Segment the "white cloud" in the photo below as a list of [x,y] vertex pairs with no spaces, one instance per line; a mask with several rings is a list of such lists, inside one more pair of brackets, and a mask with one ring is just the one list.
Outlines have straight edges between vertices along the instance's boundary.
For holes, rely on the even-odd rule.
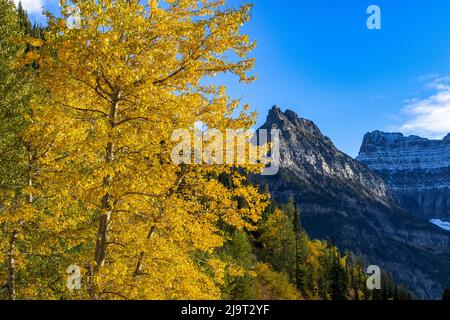
[[21,1],[24,8],[29,14],[39,14],[42,12],[42,8],[44,4],[44,0],[15,0],[13,1],[17,4],[16,5]]
[[429,81],[429,80],[438,78],[440,75],[437,73],[431,73],[427,74],[423,74],[416,77],[416,81],[420,82]]
[[415,134],[430,138],[437,139],[443,138],[445,136],[450,132],[450,77],[442,77],[431,82],[426,85],[427,88],[433,90],[433,94],[423,99],[415,99],[407,101],[407,104],[402,111],[407,118],[403,125],[400,126],[399,130],[407,134]]

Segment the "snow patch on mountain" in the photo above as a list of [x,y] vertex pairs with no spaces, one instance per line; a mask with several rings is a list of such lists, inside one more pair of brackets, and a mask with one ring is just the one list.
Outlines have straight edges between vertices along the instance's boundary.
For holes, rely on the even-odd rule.
[[439,219],[431,219],[430,222],[435,225],[445,230],[450,231],[450,222],[443,221]]

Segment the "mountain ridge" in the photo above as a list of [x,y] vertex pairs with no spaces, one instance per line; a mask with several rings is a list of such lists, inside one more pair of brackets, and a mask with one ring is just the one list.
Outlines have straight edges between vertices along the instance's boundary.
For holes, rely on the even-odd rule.
[[365,134],[357,160],[365,164],[374,172],[382,178],[394,193],[397,198],[399,204],[409,212],[420,218],[428,220],[433,219],[450,219],[450,133],[441,140],[432,140],[415,136],[405,136],[399,133],[388,133],[380,131],[376,131]]

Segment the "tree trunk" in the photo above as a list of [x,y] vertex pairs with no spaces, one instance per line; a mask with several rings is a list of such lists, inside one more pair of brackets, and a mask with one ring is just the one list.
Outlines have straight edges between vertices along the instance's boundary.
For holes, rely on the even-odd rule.
[[[156,222],[157,224],[163,217],[164,213],[164,209],[165,208],[161,207],[158,215],[154,223],[155,223],[150,229],[146,239],[148,241],[152,239],[157,230],[156,229]],[[140,276],[142,274],[143,264],[145,256],[145,252],[143,251],[142,251],[139,256],[134,273],[134,277]],[[178,178],[176,182],[174,187],[168,195],[168,197],[175,193],[177,190],[182,180],[184,175],[184,171],[183,171]]]
[[8,260],[7,264],[8,270],[8,298],[11,300],[16,300],[16,263],[14,251],[15,247],[15,242],[17,238],[18,234],[18,233],[15,229],[11,235],[10,237],[8,253]]
[[[17,293],[16,290],[16,277],[17,269],[15,253],[16,243],[19,233],[19,229],[22,228],[24,221],[20,221],[18,228],[13,231],[9,239],[9,244],[7,256],[8,282],[8,298],[11,300],[16,300]],[[27,146],[28,150],[28,167],[27,184],[29,188],[30,186],[30,191],[25,200],[28,204],[32,204],[34,200],[34,196],[31,190],[33,186],[33,168],[35,160],[32,151],[31,143]]]
[[[94,273],[104,266],[106,260],[109,237],[109,233],[111,222],[112,207],[111,204],[111,196],[109,192],[106,192],[102,198],[101,210],[102,208],[101,216],[99,220],[96,240],[95,255],[95,261],[96,265],[94,269]],[[117,116],[119,105],[120,93],[117,93],[111,104],[110,117],[110,127],[111,131],[115,129]],[[106,151],[105,162],[110,163],[113,161],[115,156],[114,151],[114,141],[109,141],[106,146]],[[111,176],[106,176],[103,180],[103,187],[108,188],[111,184]],[[95,292],[94,288],[91,289]]]
[[[142,274],[143,265],[145,254],[145,253],[143,250],[140,254],[135,270],[134,275],[136,277]],[[153,236],[156,231],[156,227],[154,226],[152,226],[147,236],[147,241],[149,241]]]
[[[97,267],[97,269],[102,267],[105,263],[107,247],[109,238],[109,229],[111,221],[111,217],[110,194],[106,193],[102,199],[102,211],[98,226],[96,246],[95,253],[95,260]],[[110,177],[105,177],[103,183],[104,187],[108,187],[110,184]],[[112,143],[108,143],[108,149],[112,151]]]
[[30,188],[30,192],[27,197],[26,201],[30,204],[32,204],[34,200],[33,191],[32,193],[31,189],[33,186],[33,168],[35,159],[31,151],[31,143],[28,147],[29,160],[28,165],[28,187]]

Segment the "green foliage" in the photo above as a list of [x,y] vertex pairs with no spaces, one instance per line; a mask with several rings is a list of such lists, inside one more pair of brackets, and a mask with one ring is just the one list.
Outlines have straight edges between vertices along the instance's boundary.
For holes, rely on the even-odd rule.
[[25,115],[28,111],[28,105],[31,88],[30,83],[25,76],[25,70],[15,68],[15,59],[25,49],[18,44],[22,34],[14,3],[9,0],[0,0],[0,131],[0,231],[0,257],[7,257],[7,259],[0,259],[0,297],[15,298],[15,287],[11,285],[12,281],[5,281],[4,278],[12,279],[20,284],[21,278],[21,273],[9,272],[16,264],[13,254],[17,248],[15,243],[18,236],[17,225],[3,220],[8,207],[14,207],[16,202],[20,202],[22,196],[21,192],[26,184],[24,177],[27,168],[26,163],[26,147],[21,138],[27,123]]
[[[17,11],[12,1],[8,0],[0,0],[0,40],[0,193],[13,192],[19,193],[26,182],[23,178],[28,165],[28,160],[26,155],[28,147],[23,138],[23,134],[28,125],[27,116],[31,113],[29,104],[35,89],[35,84],[33,80],[33,69],[29,67],[16,67],[16,59],[29,48],[21,43],[21,39],[26,35],[27,25],[31,24],[26,13],[20,5]],[[41,34],[38,27],[34,33]],[[31,33],[33,28],[29,29]]]
[[0,192],[13,191],[21,190],[23,183],[17,179],[23,169],[22,161],[24,149],[19,138],[20,133],[24,130],[26,123],[24,117],[24,113],[26,112],[29,93],[28,81],[25,80],[21,71],[14,69],[14,61],[17,55],[21,52],[22,48],[16,43],[21,34],[17,15],[12,1],[6,0],[0,0],[0,33],[3,35],[0,38]]
[[[10,0],[0,0],[0,32],[2,36],[0,40],[0,231],[0,298],[34,298],[30,293],[38,281],[41,287],[46,279],[51,279],[55,274],[56,262],[48,267],[49,261],[37,252],[36,248],[40,245],[49,246],[48,239],[44,239],[45,230],[39,230],[39,226],[34,219],[34,214],[30,204],[35,200],[32,194],[32,179],[38,171],[34,160],[38,152],[27,137],[27,131],[32,120],[31,101],[36,98],[35,94],[39,89],[35,77],[36,70],[33,66],[19,63],[24,53],[31,49],[26,40],[33,32],[33,28],[28,30],[29,20],[21,5],[16,9],[14,3]],[[44,297],[44,291],[52,291],[48,284],[45,289],[41,288],[41,296]]]
[[[230,241],[227,242],[223,248],[223,253],[225,256],[225,260],[233,263],[234,264],[247,270],[253,269],[255,263],[252,251],[252,246],[249,240],[248,234],[242,231],[235,230]],[[249,272],[244,272],[243,274],[237,275],[227,275],[225,285],[223,289],[223,294],[225,299],[236,300],[247,300],[254,299],[256,294],[253,277]]]
[[411,294],[406,287],[402,285],[398,285],[394,280],[391,275],[387,273],[382,271],[381,280],[382,288],[378,290],[373,290],[372,295],[372,300],[383,300],[381,301],[390,300],[409,300],[413,299]]
[[30,36],[34,38],[43,39],[44,29],[44,28],[37,24],[32,24],[29,18],[28,14],[23,7],[21,2],[19,2],[17,10],[17,14],[19,22],[19,27],[21,31],[24,35]]
[[303,296],[307,296],[308,275],[307,262],[308,258],[310,254],[308,246],[308,242],[309,240],[307,234],[301,230],[296,236],[296,265],[295,263],[296,273],[295,277],[296,281],[296,285],[298,289],[302,294]]
[[276,209],[273,213],[268,216],[266,220],[263,220],[260,226],[260,230],[261,234],[259,240],[262,246],[263,250],[260,251],[261,260],[268,263],[278,272],[283,272],[287,274],[292,281],[295,277],[296,243],[294,228],[292,222],[288,215],[279,209]]
[[333,260],[330,273],[330,277],[331,283],[330,287],[331,291],[331,296],[332,300],[346,300],[348,295],[348,281],[347,270],[345,269],[346,265],[341,263],[341,259],[339,253],[335,253],[333,256]]
[[395,283],[390,275],[383,273],[382,277],[383,289],[371,291],[367,289],[366,283],[367,277],[365,273],[364,264],[359,258],[348,252],[343,255],[334,245],[327,241],[311,240],[301,225],[301,214],[298,207],[293,198],[279,208],[273,203],[268,207],[258,230],[255,234],[256,241],[254,245],[259,260],[268,265],[276,272],[285,275],[291,284],[295,284],[300,296],[305,299],[358,300],[383,299],[388,300],[405,300],[412,299],[411,295],[405,287]]

